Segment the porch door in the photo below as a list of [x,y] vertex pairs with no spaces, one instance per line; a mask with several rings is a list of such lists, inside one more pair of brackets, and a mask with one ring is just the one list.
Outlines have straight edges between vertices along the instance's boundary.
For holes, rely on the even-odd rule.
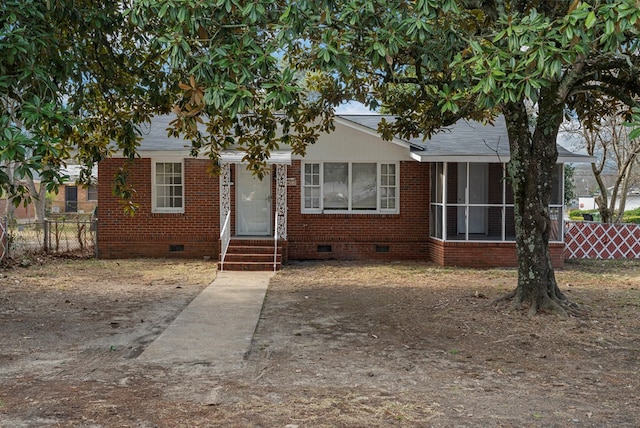
[[261,180],[254,176],[243,165],[237,164],[236,169],[236,234],[247,236],[267,236],[271,234],[271,181],[270,176],[266,176]]
[[[470,163],[468,164],[460,163],[458,166],[458,202],[470,204],[488,204],[488,164],[484,163]],[[458,233],[463,234],[466,232],[466,223],[465,212],[468,208],[468,225],[470,234],[487,234],[487,206],[458,207]],[[467,165],[469,167],[467,180]]]

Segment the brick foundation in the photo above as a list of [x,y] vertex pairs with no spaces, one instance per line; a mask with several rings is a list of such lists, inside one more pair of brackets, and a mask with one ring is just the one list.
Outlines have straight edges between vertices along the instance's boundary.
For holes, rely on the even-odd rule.
[[[517,267],[515,243],[511,242],[445,242],[433,239],[430,239],[431,247],[431,261],[442,266],[454,266],[480,268],[509,267]],[[561,269],[564,264],[564,243],[551,243],[550,246],[551,257],[554,268]]]

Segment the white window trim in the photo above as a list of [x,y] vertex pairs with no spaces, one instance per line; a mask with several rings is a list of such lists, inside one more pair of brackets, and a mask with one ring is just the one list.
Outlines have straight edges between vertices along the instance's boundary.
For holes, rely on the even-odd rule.
[[[348,161],[340,160],[328,161],[310,161],[302,162],[301,169],[300,205],[302,214],[351,214],[355,215],[362,214],[377,214],[381,215],[388,214],[400,214],[400,166],[398,161]],[[352,165],[355,163],[371,163],[376,164],[376,185],[377,189],[376,210],[355,210],[351,208],[352,200]],[[349,183],[348,192],[348,209],[324,209],[324,163],[348,163],[348,169]],[[305,165],[310,164],[319,164],[320,196],[320,208],[305,208],[305,188],[313,186],[305,186]],[[381,164],[391,165],[395,165],[395,187],[395,209],[382,209],[381,206]]]
[[[185,213],[185,188],[184,171],[185,173],[184,159],[172,158],[157,158],[152,160],[152,172],[151,170],[152,188],[152,213]],[[156,167],[157,163],[177,163],[181,164],[182,199],[182,207],[177,208],[171,207],[157,207],[157,195],[156,172]]]

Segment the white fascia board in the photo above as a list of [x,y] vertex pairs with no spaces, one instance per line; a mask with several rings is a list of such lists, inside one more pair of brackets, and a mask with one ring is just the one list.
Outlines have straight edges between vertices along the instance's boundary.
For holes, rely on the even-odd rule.
[[[382,140],[381,135],[377,131],[373,129],[348,120],[349,119],[344,119],[336,115],[335,120],[336,122],[342,125],[359,131],[367,134],[373,136]],[[394,137],[393,139],[388,141],[404,148],[410,149],[412,146],[410,143],[404,140]]]
[[451,162],[490,163],[504,163],[510,161],[510,156],[499,156],[493,155],[487,156],[475,155],[477,156],[463,155],[428,155],[412,152],[410,156],[419,162]]
[[[280,150],[276,151],[272,151],[269,157],[266,161],[267,164],[282,164],[291,165],[292,156],[290,151],[285,151]],[[228,150],[220,152],[220,158],[221,162],[230,163],[247,163],[242,160],[246,156],[246,152],[237,150]]]
[[[414,152],[409,155],[418,162],[455,162],[484,163],[507,163],[510,159],[510,155],[500,156],[490,155],[492,156],[476,156],[462,155],[458,156],[454,155],[436,155],[430,156]],[[595,158],[593,157],[581,155],[571,155],[567,156],[559,156],[556,163],[590,163],[595,162]]]
[[[201,153],[196,157],[191,156],[191,151],[185,149],[183,150],[179,150],[141,151],[137,152],[140,158],[167,159],[187,158],[198,159],[210,159],[206,153]],[[285,164],[290,165],[292,157],[291,152],[279,150],[280,151],[272,151],[269,158],[266,162],[268,164]],[[220,151],[220,158],[222,162],[233,163],[246,163],[242,160],[246,154],[246,152],[235,150]],[[113,153],[112,157],[124,157],[121,151]]]

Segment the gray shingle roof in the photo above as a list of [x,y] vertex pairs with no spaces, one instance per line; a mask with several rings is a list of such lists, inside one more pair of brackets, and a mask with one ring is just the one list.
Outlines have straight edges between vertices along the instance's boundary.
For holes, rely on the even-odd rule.
[[139,151],[188,151],[191,146],[191,141],[169,137],[167,130],[169,123],[176,117],[173,115],[162,115],[154,117],[151,124],[144,124],[140,126],[142,133],[142,140],[139,147]]
[[[495,119],[493,126],[470,120],[461,120],[449,127],[444,128],[429,139],[416,138],[408,140],[400,139],[395,140],[405,143],[411,147],[411,156],[415,159],[423,162],[438,161],[499,161],[504,162],[509,159],[508,136],[504,118],[500,116]],[[139,148],[140,152],[188,152],[190,147],[190,141],[168,137],[167,129],[173,115],[155,116],[151,125],[142,125],[143,137]],[[379,123],[383,117],[392,122],[394,116],[370,115],[337,115],[342,120],[376,131]],[[593,160],[588,156],[573,153],[558,145],[559,155],[559,162],[590,162]]]
[[[480,122],[469,120],[460,120],[453,125],[442,129],[429,139],[425,140],[421,137],[405,140],[412,148],[412,157],[423,162],[436,161],[478,161],[505,162],[510,158],[509,141],[505,120],[503,116],[495,117],[494,125],[486,125]],[[390,121],[394,120],[393,116],[373,115],[340,115],[341,118],[375,130],[383,117]],[[559,162],[591,162],[593,158],[584,155],[573,153],[558,144]]]

